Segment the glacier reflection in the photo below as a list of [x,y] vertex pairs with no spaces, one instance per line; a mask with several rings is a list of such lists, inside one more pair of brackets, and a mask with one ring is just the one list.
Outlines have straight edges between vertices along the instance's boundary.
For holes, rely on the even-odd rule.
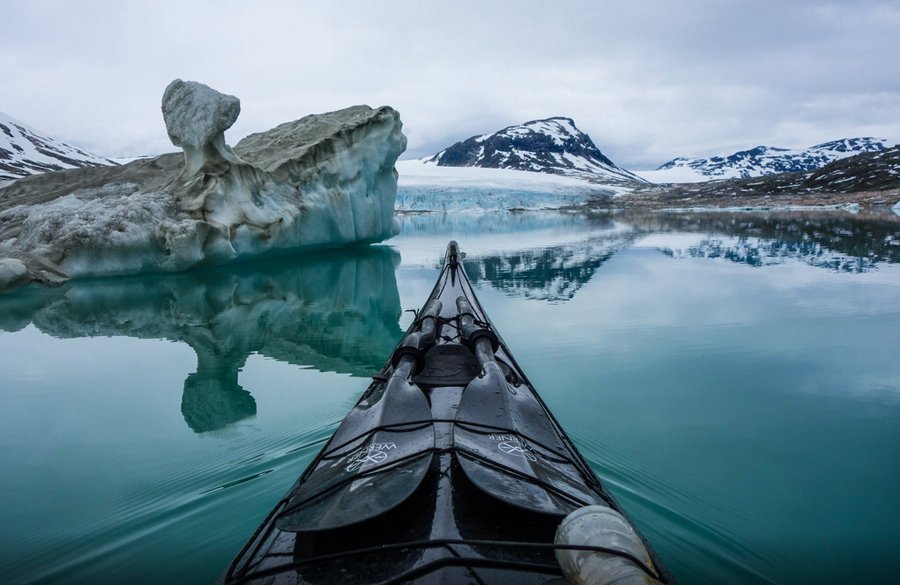
[[475,284],[487,284],[512,296],[554,302],[570,300],[592,277],[602,264],[616,253],[632,244],[642,232],[610,215],[558,212],[523,212],[468,214],[413,214],[402,217],[404,266],[414,262],[437,267],[441,257],[437,252],[449,239],[457,239],[465,251],[465,265],[470,278]]
[[894,215],[865,216],[839,212],[810,211],[730,212],[665,212],[624,210],[600,213],[518,212],[445,214],[441,213],[407,214],[401,216],[403,263],[437,267],[447,240],[456,238],[466,253],[466,268],[473,282],[488,285],[513,296],[555,302],[570,300],[612,256],[639,241],[641,246],[652,245],[671,258],[719,258],[756,267],[775,265],[793,261],[832,271],[858,273],[874,270],[881,263],[900,263],[900,218]]
[[398,325],[401,309],[395,274],[400,254],[386,247],[371,247],[271,260],[259,263],[187,273],[71,282],[58,289],[31,289],[0,297],[0,328],[12,332],[31,324],[44,333],[57,338],[104,336],[126,336],[144,339],[162,339],[187,343],[197,354],[197,369],[185,379],[181,407],[186,424],[197,433],[219,429],[257,413],[255,399],[239,384],[239,373],[253,352],[284,362],[363,377],[376,373],[403,333]]

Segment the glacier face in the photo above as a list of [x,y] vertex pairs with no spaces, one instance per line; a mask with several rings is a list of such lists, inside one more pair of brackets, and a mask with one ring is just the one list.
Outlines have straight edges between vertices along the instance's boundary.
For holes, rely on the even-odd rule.
[[586,205],[591,198],[587,192],[567,192],[553,193],[514,189],[503,189],[470,187],[456,188],[428,187],[398,188],[397,203],[397,210],[407,212],[472,213],[483,213],[520,210],[534,211],[563,209],[568,207]]
[[220,155],[218,148],[201,147],[202,163],[195,173],[188,172],[192,154],[168,154],[115,167],[78,169],[27,177],[0,188],[0,258],[13,258],[27,265],[29,281],[57,283],[72,277],[157,271],[175,271],[253,257],[383,240],[396,234],[399,228],[394,213],[397,179],[394,164],[406,145],[398,112],[388,107],[357,106],[326,114],[307,117],[239,141],[229,158]]
[[399,178],[396,207],[398,211],[411,212],[432,212],[477,213],[513,210],[543,210],[585,205],[592,200],[617,196],[628,191],[626,187],[593,183],[585,179],[553,174],[519,170],[472,167],[440,167],[421,160],[404,160],[397,163]]
[[55,139],[5,114],[0,111],[0,186],[4,181],[45,172],[79,167],[117,165],[115,161],[85,151]]

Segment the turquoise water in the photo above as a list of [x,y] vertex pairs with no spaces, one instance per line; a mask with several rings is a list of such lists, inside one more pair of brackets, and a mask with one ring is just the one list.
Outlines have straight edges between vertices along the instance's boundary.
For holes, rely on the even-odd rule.
[[661,214],[605,216],[541,213],[405,217],[402,234],[385,246],[173,276],[84,281],[53,290],[27,290],[0,297],[0,573],[3,583],[207,583],[213,581],[322,445],[389,354],[434,282],[446,242],[457,238],[482,302],[528,375],[590,463],[615,493],[681,583],[865,583],[894,581],[900,508],[900,236],[900,217],[877,219],[846,215]]

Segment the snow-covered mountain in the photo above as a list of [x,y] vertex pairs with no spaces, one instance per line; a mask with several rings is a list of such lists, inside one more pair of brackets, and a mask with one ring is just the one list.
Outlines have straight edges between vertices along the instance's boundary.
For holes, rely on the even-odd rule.
[[0,180],[8,180],[49,171],[80,167],[117,165],[115,161],[85,151],[57,140],[0,112]]
[[470,137],[443,150],[424,161],[441,166],[498,168],[548,173],[586,179],[600,183],[626,184],[643,183],[643,179],[617,166],[598,149],[588,135],[579,130],[572,119],[564,117],[553,117],[508,127],[493,133]]
[[867,137],[836,140],[820,144],[802,150],[761,146],[727,155],[708,158],[676,158],[660,166],[657,170],[640,174],[655,182],[691,182],[709,180],[758,177],[768,175],[784,173],[816,170],[834,161],[863,153],[885,150],[889,146],[885,140]]

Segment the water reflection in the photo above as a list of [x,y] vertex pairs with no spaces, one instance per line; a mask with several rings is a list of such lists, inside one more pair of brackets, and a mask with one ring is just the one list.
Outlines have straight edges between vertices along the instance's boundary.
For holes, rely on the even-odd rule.
[[294,364],[365,377],[378,370],[402,334],[398,322],[401,309],[395,274],[400,254],[386,247],[371,247],[268,261],[262,263],[181,274],[72,282],[59,289],[32,289],[0,297],[0,329],[13,332],[31,324],[44,333],[59,338],[102,336],[126,336],[144,339],[163,339],[187,343],[197,354],[197,370],[186,377],[180,409],[188,426],[197,433],[219,429],[256,413],[256,400],[239,384],[239,374],[250,354],[255,353]]
[[[425,242],[436,239],[444,243],[450,239],[457,239],[465,251],[467,272],[473,282],[492,286],[510,295],[553,302],[570,300],[592,277],[602,264],[618,251],[631,245],[641,233],[611,216],[553,212],[512,212],[477,214],[426,214],[405,216],[402,220],[404,238],[415,240],[420,249],[430,248]],[[441,261],[436,242],[429,256],[419,261],[434,267]],[[410,256],[404,248],[404,263],[408,265]]]
[[663,247],[662,252],[673,257],[720,258],[753,266],[781,264],[788,260],[796,260],[812,266],[838,272],[861,273],[875,269],[879,263],[900,263],[900,219],[895,216],[870,216],[823,212],[810,213],[784,212],[762,214],[705,212],[699,213],[655,214],[655,217],[639,216],[638,221],[650,231],[663,232],[681,232],[711,234],[695,245],[683,248]]
[[696,245],[681,249],[661,248],[661,252],[673,258],[721,258],[734,262],[756,267],[782,264],[791,259],[816,267],[828,269],[837,272],[862,273],[875,269],[876,263],[866,257],[851,257],[831,251],[814,242],[789,242],[777,240],[764,240],[753,238],[740,237],[731,239],[713,238],[705,238]]
[[[408,215],[402,218],[404,238],[415,243],[410,260],[436,267],[444,244],[451,238],[459,240],[467,254],[466,267],[473,281],[491,286],[514,296],[553,302],[569,301],[610,258],[639,239],[652,234],[660,239],[660,251],[674,258],[720,258],[753,266],[763,266],[795,261],[832,271],[860,273],[876,269],[880,263],[900,263],[900,219],[895,215],[856,215],[844,212],[680,212],[621,211],[613,213],[584,214],[549,212]],[[677,237],[674,244],[667,241],[666,235],[698,234],[703,236],[686,245]],[[426,250],[427,257],[415,258]],[[405,264],[409,255],[404,248]]]
[[579,289],[590,281],[597,270],[618,251],[631,245],[640,233],[633,231],[620,231],[606,236],[588,238],[580,242],[486,256],[466,256],[466,267],[471,280],[476,283],[486,283],[513,296],[555,302],[571,300]]

